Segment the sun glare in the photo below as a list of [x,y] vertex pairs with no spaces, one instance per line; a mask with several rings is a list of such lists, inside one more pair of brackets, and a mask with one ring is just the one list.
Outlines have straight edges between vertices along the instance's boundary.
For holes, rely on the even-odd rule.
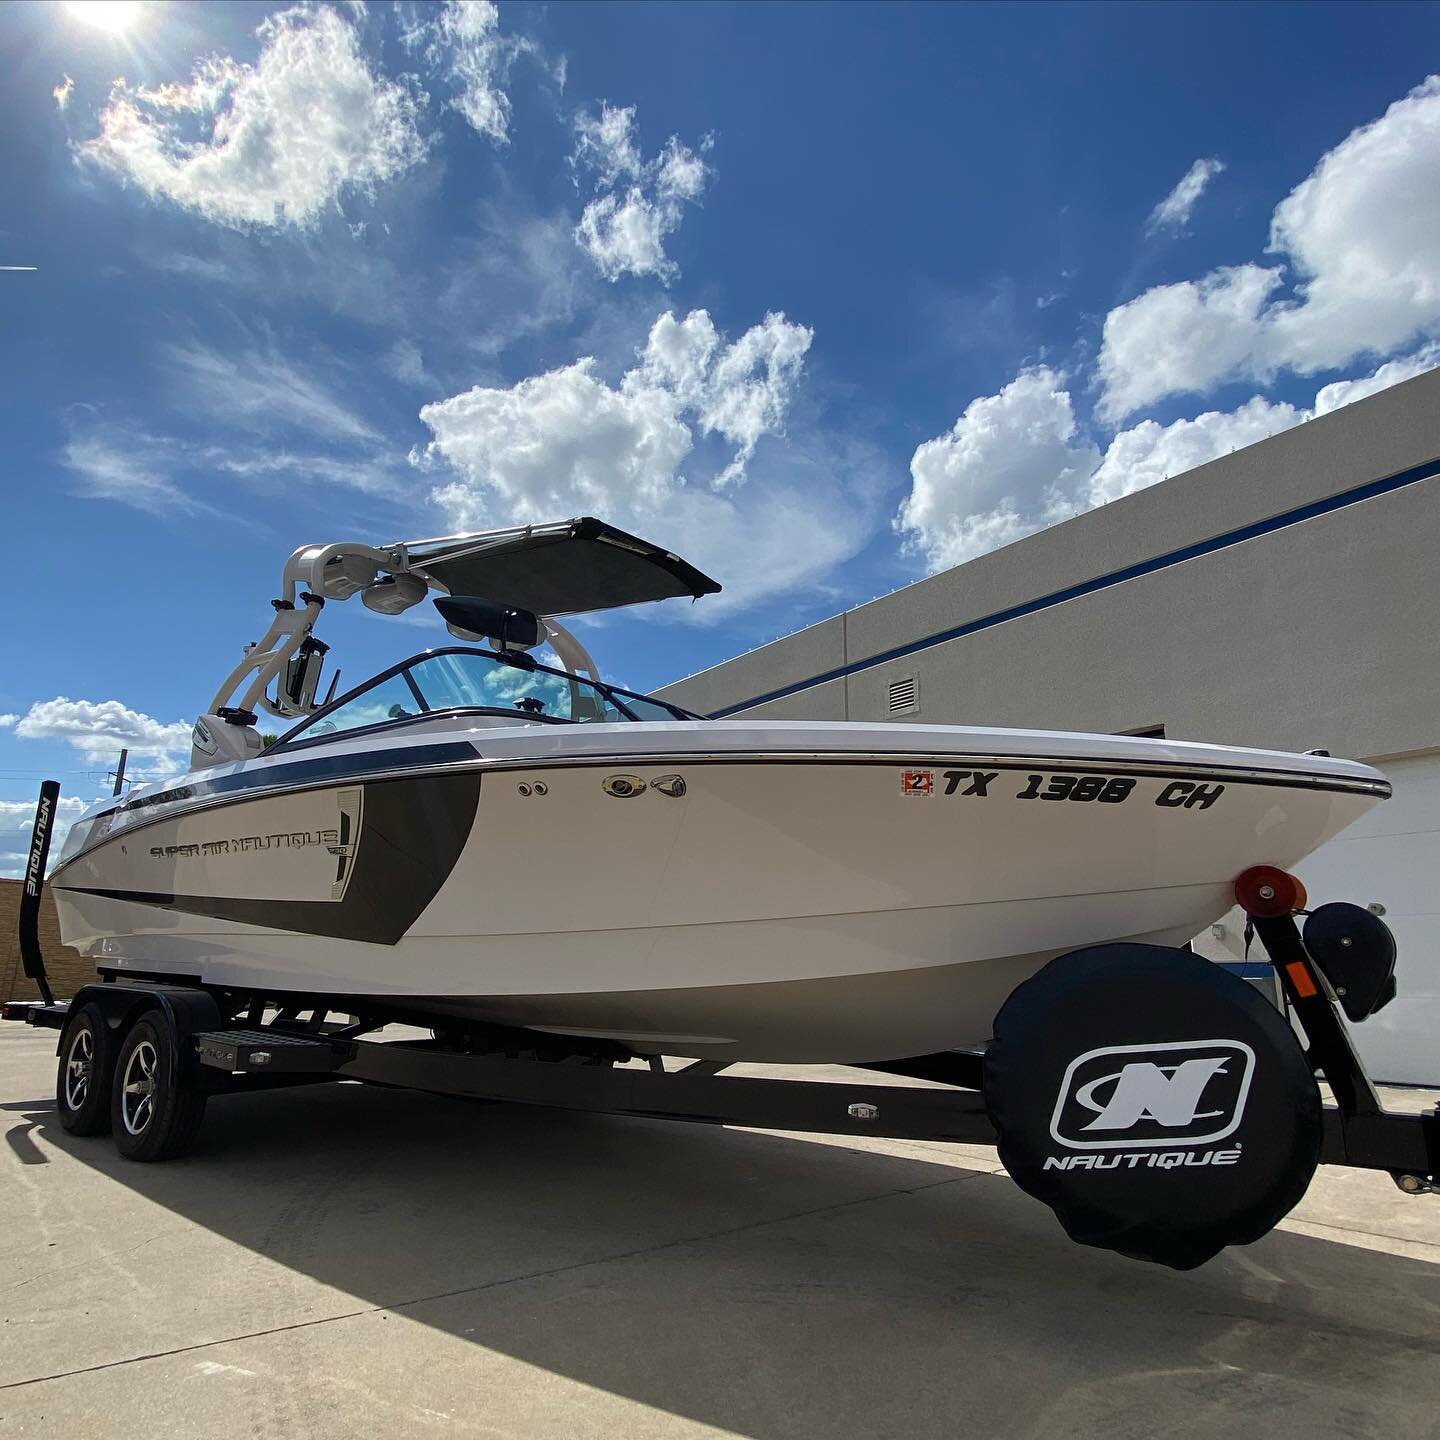
[[120,34],[137,18],[141,10],[141,0],[66,0],[65,8],[71,14],[87,24],[111,34]]

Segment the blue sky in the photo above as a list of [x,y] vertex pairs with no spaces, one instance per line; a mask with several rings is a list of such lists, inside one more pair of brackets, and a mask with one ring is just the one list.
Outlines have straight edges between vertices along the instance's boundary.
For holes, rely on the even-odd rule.
[[[656,686],[1434,366],[1440,352],[1440,9],[1430,6],[315,5],[132,4],[130,16],[42,0],[0,8],[1,263],[0,298],[11,619],[0,640],[0,873],[14,873],[39,775],[88,800],[123,742],[143,775],[180,765],[185,731],[245,642],[263,631],[285,556],[302,541],[399,539],[592,512],[673,547],[726,584],[722,597],[606,619],[585,632],[606,671],[637,689]],[[332,609],[323,626],[349,683],[442,637],[439,625]]]

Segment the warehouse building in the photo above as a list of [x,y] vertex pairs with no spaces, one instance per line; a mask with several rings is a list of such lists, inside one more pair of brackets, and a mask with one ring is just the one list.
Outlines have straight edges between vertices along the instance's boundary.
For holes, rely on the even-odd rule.
[[[1376,764],[1390,776],[1396,794],[1301,867],[1312,895],[1380,906],[1400,945],[1399,999],[1355,1030],[1375,1077],[1397,1082],[1440,1084],[1440,376],[1439,369],[869,603],[665,688],[665,697],[713,717],[960,723],[1125,733],[1297,751],[1319,748]],[[1214,958],[1238,962],[1244,946],[1237,911],[1195,943]]]

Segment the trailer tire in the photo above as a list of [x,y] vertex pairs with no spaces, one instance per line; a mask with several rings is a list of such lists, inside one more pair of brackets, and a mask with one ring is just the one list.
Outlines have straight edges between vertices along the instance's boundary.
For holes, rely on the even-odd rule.
[[172,1026],[154,1009],[135,1022],[123,1041],[116,1059],[111,1097],[111,1124],[116,1147],[122,1157],[139,1162],[156,1162],[176,1157],[190,1148],[205,1113],[207,1096],[190,1081],[176,1043]]
[[997,1016],[984,1063],[984,1094],[1002,1162],[1019,1186],[1049,1205],[1073,1240],[1183,1270],[1204,1263],[1226,1246],[1250,1243],[1268,1232],[1301,1199],[1319,1160],[1322,1128],[1320,1096],[1312,1069],[1286,1019],[1250,985],[1193,953],[1145,944],[1113,943],[1072,952],[1054,960],[1013,992]]
[[56,1083],[56,1104],[61,1126],[68,1133],[79,1136],[94,1136],[109,1133],[111,1126],[111,1090],[116,1048],[114,1034],[99,1006],[88,1002],[69,1018],[61,1037]]

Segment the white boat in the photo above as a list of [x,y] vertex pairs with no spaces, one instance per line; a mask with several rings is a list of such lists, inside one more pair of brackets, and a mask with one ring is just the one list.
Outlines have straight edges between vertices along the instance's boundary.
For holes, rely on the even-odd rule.
[[[984,1043],[1006,995],[1054,956],[1088,944],[1127,939],[1179,946],[1231,908],[1235,876],[1260,863],[1289,869],[1390,793],[1377,770],[1340,759],[1130,737],[961,726],[709,720],[608,685],[557,616],[718,590],[675,555],[592,520],[385,546],[306,546],[290,558],[270,633],[246,655],[197,724],[191,772],[94,807],[73,826],[52,881],[64,939],[114,976],[174,979],[277,1000],[372,1003],[443,1026],[482,1022],[620,1044],[637,1053],[798,1062],[871,1062]],[[310,634],[324,602],[360,595],[369,608],[395,614],[434,592],[454,633],[473,642],[416,655],[327,704],[315,700],[324,647]],[[263,751],[254,720],[261,709],[298,722]],[[537,663],[531,652],[547,641],[562,663]]]

